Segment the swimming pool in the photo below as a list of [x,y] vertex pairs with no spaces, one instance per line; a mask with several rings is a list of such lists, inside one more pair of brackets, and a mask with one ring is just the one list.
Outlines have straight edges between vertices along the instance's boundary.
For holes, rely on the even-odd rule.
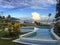
[[[14,40],[13,42],[21,43],[26,44],[30,44],[43,45],[60,45],[60,43],[56,41],[58,40],[52,35],[50,30],[52,29],[48,28],[40,27],[41,28],[37,28],[36,31],[33,31],[23,35],[18,39]],[[35,30],[35,29],[34,28],[34,30]]]
[[56,38],[51,34],[50,29],[46,28],[38,28],[36,32],[30,35],[25,37],[26,38],[38,39],[44,39],[51,40],[55,40]]

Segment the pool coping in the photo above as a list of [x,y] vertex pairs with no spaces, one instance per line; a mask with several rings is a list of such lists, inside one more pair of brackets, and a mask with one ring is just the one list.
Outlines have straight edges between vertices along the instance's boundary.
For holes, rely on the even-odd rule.
[[[20,43],[24,44],[33,45],[33,43],[22,42],[20,41],[21,42],[17,41],[21,39],[17,39],[12,41],[13,42]],[[37,43],[36,45],[38,45]],[[36,44],[34,44],[34,45],[35,45]]]
[[56,41],[60,43],[60,37],[55,33],[53,29],[54,29],[54,26],[51,30],[52,35],[58,40]]
[[31,34],[37,31],[36,28],[37,30],[36,26],[32,32],[25,33],[27,34],[19,35],[20,38],[22,38],[27,35]]

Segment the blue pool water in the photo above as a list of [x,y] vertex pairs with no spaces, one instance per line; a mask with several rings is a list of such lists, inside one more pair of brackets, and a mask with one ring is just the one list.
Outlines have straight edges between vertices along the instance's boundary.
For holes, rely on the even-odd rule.
[[23,27],[21,28],[21,32],[30,32],[34,30],[34,27],[33,26],[29,26],[27,27]]
[[27,38],[31,38],[42,39],[53,40],[55,39],[53,35],[51,34],[50,29],[44,28],[38,28],[36,33],[35,33],[31,35],[26,37]]

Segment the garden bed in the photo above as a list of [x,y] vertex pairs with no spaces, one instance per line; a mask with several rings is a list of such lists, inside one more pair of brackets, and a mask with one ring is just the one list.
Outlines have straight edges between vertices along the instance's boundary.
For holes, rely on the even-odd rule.
[[[17,38],[10,38],[10,37],[7,38],[7,37],[2,37],[1,32],[0,32],[0,45],[25,45],[25,44],[21,44],[21,43],[15,43],[11,41]],[[25,34],[26,34],[21,32],[20,35]],[[27,33],[27,32],[26,33]]]
[[60,37],[60,33],[55,30],[54,32]]

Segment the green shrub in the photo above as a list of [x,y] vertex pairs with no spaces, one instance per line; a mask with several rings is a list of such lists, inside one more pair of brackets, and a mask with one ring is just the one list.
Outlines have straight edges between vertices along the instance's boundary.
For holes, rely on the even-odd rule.
[[56,32],[60,33],[60,23],[58,21],[55,25],[55,32]]
[[8,36],[9,34],[9,33],[4,31],[1,33],[2,37],[10,37]]

